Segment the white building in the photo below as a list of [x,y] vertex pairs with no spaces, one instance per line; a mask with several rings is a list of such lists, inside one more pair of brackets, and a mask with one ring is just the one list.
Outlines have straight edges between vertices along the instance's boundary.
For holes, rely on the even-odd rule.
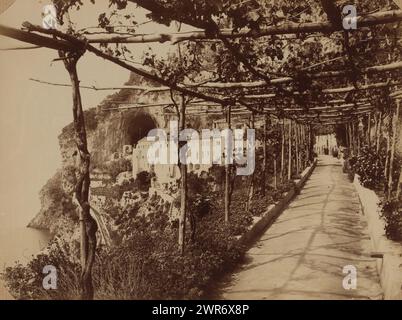
[[[148,160],[148,152],[150,148],[155,142],[147,140],[147,137],[143,137],[132,150],[132,159],[133,177],[135,178],[140,171],[154,172],[158,183],[162,184],[171,182],[180,178],[180,171],[178,166],[172,158],[171,162],[169,137],[166,138],[166,155],[164,156],[159,154],[162,148],[154,151],[156,157],[164,158],[166,163],[159,163],[151,164]],[[201,137],[197,136],[187,142],[189,148],[186,153],[187,162],[188,166],[188,170],[199,174],[204,171],[208,172],[213,163],[224,165],[226,156],[225,137],[220,136],[214,139],[213,137]],[[233,155],[241,153],[246,157],[247,142],[245,139],[242,145],[233,143]]]
[[151,166],[148,161],[147,159],[147,155],[149,147],[154,143],[146,140],[148,139],[145,137],[140,140],[138,142],[136,146],[132,150],[132,163],[133,177],[136,177],[139,172],[144,171],[151,171]]

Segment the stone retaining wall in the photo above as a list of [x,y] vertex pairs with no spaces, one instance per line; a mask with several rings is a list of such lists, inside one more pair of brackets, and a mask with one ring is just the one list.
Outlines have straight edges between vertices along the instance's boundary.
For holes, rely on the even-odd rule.
[[377,258],[377,270],[380,277],[381,285],[384,292],[384,300],[402,300],[402,244],[388,239],[386,238],[384,228],[385,224],[384,220],[380,217],[380,208],[379,204],[380,200],[375,192],[362,186],[360,183],[359,176],[356,174],[353,182],[358,193],[363,213],[367,221],[369,234],[370,236],[373,253]]

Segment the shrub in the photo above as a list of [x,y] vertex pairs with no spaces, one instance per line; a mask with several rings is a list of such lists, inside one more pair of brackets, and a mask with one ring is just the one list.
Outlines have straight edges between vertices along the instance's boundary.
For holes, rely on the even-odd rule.
[[54,215],[59,214],[68,217],[74,221],[78,221],[78,217],[77,213],[76,206],[73,202],[71,195],[67,194],[63,188],[62,181],[62,172],[58,171],[52,178],[50,178],[40,192],[42,200],[42,202],[45,198],[45,202],[48,203],[48,212]]
[[77,170],[75,166],[71,165],[67,165],[63,167],[62,172],[62,179],[72,185],[75,186],[77,182]]
[[[231,231],[231,226],[226,224],[217,216],[204,218],[200,220],[197,236],[194,242],[187,243],[185,252],[182,256],[178,251],[177,238],[177,230],[169,224],[168,217],[160,212],[154,212],[147,216],[135,216],[132,220],[131,228],[127,234],[127,239],[123,244],[110,248],[99,248],[93,271],[94,285],[97,299],[174,299],[197,298],[201,297],[204,289],[210,283],[211,279],[231,266],[242,256],[243,248],[239,246]],[[46,252],[39,255],[25,266],[20,264],[7,268],[3,276],[11,293],[17,298],[30,299],[75,299],[79,297],[79,279],[80,269],[77,257],[77,252],[66,244],[57,242],[57,245],[52,244]],[[58,273],[58,289],[46,291],[42,287],[42,268],[48,264],[56,266]]]
[[351,167],[353,172],[357,173],[360,177],[360,181],[364,187],[370,188],[375,190],[380,189],[384,182],[384,171],[385,155],[376,151],[375,147],[364,146],[361,150],[359,155],[350,158],[349,163]]
[[402,160],[401,156],[396,153],[394,156],[394,159],[392,177],[393,183],[391,187],[392,191],[396,191],[398,183],[399,183],[399,178],[402,167]]
[[[6,283],[6,285],[12,295],[19,299],[75,299],[79,298],[79,284],[80,268],[77,257],[77,251],[67,243],[57,238],[55,238],[48,246],[44,252],[36,255],[26,266],[18,262],[12,267],[7,267],[3,273],[1,274]],[[57,273],[57,290],[44,290],[42,283],[44,276],[43,269],[47,264],[56,267]]]
[[140,191],[148,191],[151,185],[151,182],[152,176],[149,172],[145,171],[142,171],[138,173],[136,179],[137,186]]
[[92,109],[85,110],[84,113],[86,129],[89,131],[95,131],[98,125],[97,113],[97,109],[95,108],[90,108]]
[[196,217],[200,217],[201,218],[207,215],[212,212],[212,210],[214,207],[211,198],[207,196],[198,194],[193,197],[189,203],[189,209]]
[[381,216],[385,221],[385,230],[387,238],[397,241],[402,241],[402,209],[399,200],[392,200],[390,201],[386,201],[382,203]]
[[115,182],[117,177],[120,173],[128,171],[132,171],[132,163],[129,159],[119,158],[121,159],[114,160],[100,167],[101,170],[106,172],[110,174],[112,180]]

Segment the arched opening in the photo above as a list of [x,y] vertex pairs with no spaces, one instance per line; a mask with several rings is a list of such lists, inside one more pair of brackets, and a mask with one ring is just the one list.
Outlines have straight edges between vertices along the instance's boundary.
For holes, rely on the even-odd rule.
[[139,113],[137,113],[127,119],[127,126],[126,133],[125,144],[130,145],[137,145],[138,141],[147,136],[148,132],[153,129],[157,127],[155,121],[149,114],[141,112]]

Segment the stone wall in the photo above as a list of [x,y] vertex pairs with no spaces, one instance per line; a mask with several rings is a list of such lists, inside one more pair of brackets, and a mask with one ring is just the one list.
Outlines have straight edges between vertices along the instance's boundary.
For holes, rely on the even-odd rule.
[[371,239],[372,251],[372,256],[377,257],[377,270],[380,277],[381,285],[384,292],[384,300],[402,300],[402,244],[388,239],[386,238],[384,229],[385,225],[384,221],[380,216],[380,200],[375,192],[362,186],[359,180],[359,176],[355,174],[354,184],[359,196],[362,208],[362,211],[367,221],[369,234]]

